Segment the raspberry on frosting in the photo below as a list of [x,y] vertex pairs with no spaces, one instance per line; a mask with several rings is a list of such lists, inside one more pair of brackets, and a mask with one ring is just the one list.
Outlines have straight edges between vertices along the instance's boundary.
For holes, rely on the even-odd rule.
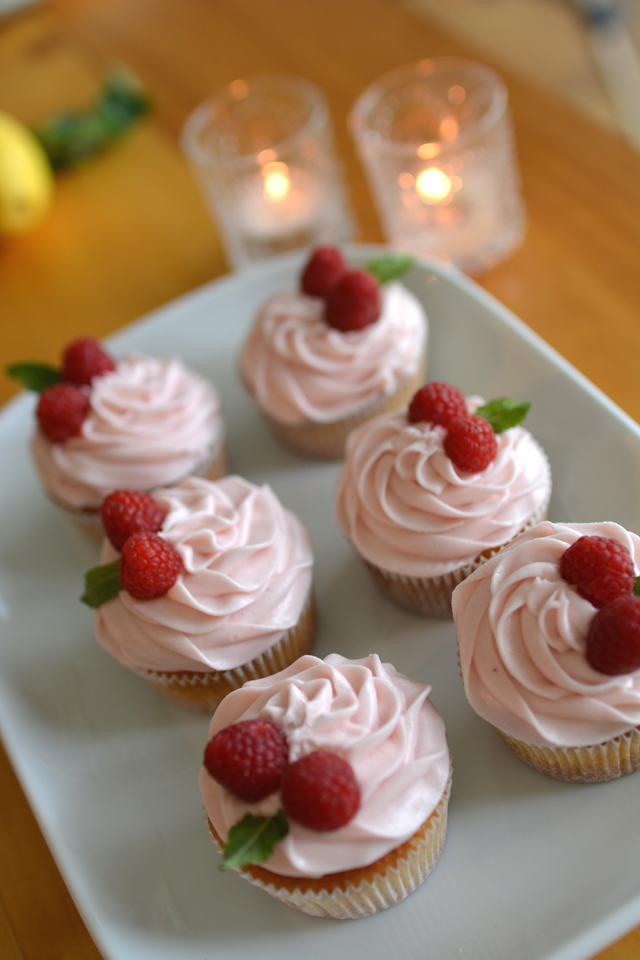
[[498,451],[498,445],[493,427],[483,417],[466,415],[449,420],[444,445],[444,449],[447,455],[458,469],[464,472],[477,473],[484,471],[495,458]]
[[250,803],[262,800],[280,788],[288,763],[289,754],[286,736],[282,729],[269,720],[254,719],[233,724],[219,731],[207,744],[204,755],[204,765],[210,775],[222,786],[236,796]]
[[172,546],[155,533],[143,532],[131,535],[125,542],[119,564],[119,578],[122,585],[129,594],[137,599],[150,600],[164,596],[176,582],[181,565],[180,556]]
[[327,297],[325,311],[326,322],[332,327],[344,332],[359,330],[369,326],[378,320],[381,310],[381,299],[378,281],[367,270],[355,269],[345,273],[331,289]]
[[282,785],[282,804],[288,815],[306,828],[322,832],[336,830],[345,826],[355,815],[360,805],[360,790],[353,769],[345,759],[334,753],[326,751],[313,751],[290,765],[284,775]]
[[629,551],[624,545],[613,539],[597,536],[583,536],[567,548],[560,561],[560,573],[564,580],[576,586],[579,593],[597,607],[602,607],[619,597],[632,591],[635,580],[634,563]]
[[615,676],[631,673],[640,670],[640,597],[630,593],[619,597],[599,609],[593,617],[586,638],[586,654],[589,664],[596,670],[604,674]]
[[326,297],[341,277],[347,272],[348,268],[340,250],[333,246],[323,246],[315,249],[305,267],[301,277],[301,289],[305,294],[322,298]]
[[410,402],[408,412],[408,418],[410,422],[417,422],[424,421],[447,426],[452,419],[466,416],[468,411],[464,394],[457,388],[446,383],[435,381],[431,381],[417,391]]
[[79,384],[90,385],[93,378],[114,370],[116,366],[114,361],[104,350],[97,339],[90,337],[83,337],[75,340],[68,344],[64,351],[62,360],[61,375],[62,380]]
[[127,539],[134,533],[145,532],[157,533],[161,528],[167,511],[151,496],[145,492],[133,490],[116,490],[105,498],[101,508],[100,515],[106,534],[116,550],[121,551]]
[[42,392],[36,409],[36,415],[41,429],[47,438],[55,443],[62,443],[81,434],[83,424],[89,413],[90,407],[89,395],[86,388],[70,383],[59,383],[49,387]]

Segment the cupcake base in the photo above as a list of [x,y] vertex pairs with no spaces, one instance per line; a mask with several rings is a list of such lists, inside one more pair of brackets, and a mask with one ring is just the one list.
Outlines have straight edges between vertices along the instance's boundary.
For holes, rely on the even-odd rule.
[[431,578],[410,577],[385,571],[363,558],[364,563],[378,586],[390,599],[411,612],[438,618],[452,618],[451,598],[454,588],[483,563],[500,551],[517,536],[529,528],[546,519],[548,506],[547,500],[537,513],[518,532],[511,540],[492,549],[484,551],[472,561],[451,572]]
[[[280,876],[259,865],[249,865],[237,871],[246,879],[283,903],[311,916],[339,919],[355,919],[370,916],[403,900],[421,885],[437,863],[446,837],[448,807],[451,784],[451,778],[436,808],[419,829],[409,840],[368,866],[327,875],[318,879]],[[210,830],[218,846],[222,847],[221,840],[209,820]]]
[[636,727],[624,734],[603,743],[582,747],[559,747],[551,748],[531,744],[515,739],[502,731],[498,731],[508,745],[520,759],[538,772],[553,778],[576,783],[590,783],[605,782],[627,776],[640,769],[640,727]]
[[313,645],[315,626],[315,605],[313,594],[310,593],[297,623],[283,634],[276,643],[250,662],[229,670],[159,672],[139,669],[136,673],[165,697],[178,705],[196,712],[212,713],[225,696],[248,681],[269,676],[282,670],[310,651]]
[[401,382],[392,395],[380,397],[357,412],[340,420],[324,423],[308,420],[293,424],[287,424],[276,420],[262,411],[273,432],[288,445],[310,456],[332,459],[341,458],[344,454],[348,434],[356,427],[375,416],[395,410],[407,404],[424,381],[425,359],[413,376]]
[[[100,515],[100,508],[88,508],[72,509],[50,495],[49,496],[56,506],[62,509],[75,526],[92,539],[101,542],[105,535]],[[228,473],[229,469],[226,445],[222,442],[215,447],[206,459],[189,474],[211,480],[220,479]],[[185,477],[183,477],[175,481],[177,485]]]

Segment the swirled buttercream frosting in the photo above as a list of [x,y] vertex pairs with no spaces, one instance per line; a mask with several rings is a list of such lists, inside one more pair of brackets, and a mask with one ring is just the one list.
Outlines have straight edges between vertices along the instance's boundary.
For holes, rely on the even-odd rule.
[[[497,435],[498,455],[483,472],[469,473],[459,471],[444,451],[445,427],[425,422],[409,423],[406,408],[377,417],[352,431],[348,440],[345,461],[339,478],[335,506],[337,521],[342,531],[360,555],[379,568],[399,575],[427,578],[441,576],[508,542],[545,509],[550,496],[551,478],[547,457],[528,431],[516,426]],[[478,397],[466,400],[471,413],[482,403]]]
[[[290,820],[289,832],[263,866],[284,876],[315,877],[368,865],[408,840],[430,816],[444,794],[450,773],[450,759],[443,721],[429,700],[430,687],[399,674],[391,665],[382,663],[376,654],[355,661],[333,654],[323,660],[306,655],[282,672],[263,680],[250,681],[223,699],[210,724],[209,737],[233,723],[252,718],[268,719],[286,731],[291,762],[317,749],[337,753],[351,764],[361,791],[361,806],[352,820],[339,830],[317,833]],[[230,828],[247,814],[272,817],[280,808],[279,792],[254,805],[242,801],[217,784],[203,767],[200,774],[200,786],[206,813],[219,836],[226,841]]]
[[553,747],[582,747],[604,742],[640,725],[640,672],[618,676],[606,676],[591,668],[585,657],[586,636],[596,608],[560,576],[560,557],[582,535],[598,535],[622,542],[633,558],[637,575],[640,570],[640,538],[613,522],[571,524],[543,522],[519,536],[514,542],[471,574],[453,593],[453,608],[465,691],[470,704],[479,715],[510,736],[535,745]]
[[320,423],[333,422],[353,414],[379,398],[393,394],[399,384],[413,376],[421,365],[426,344],[427,321],[420,303],[402,284],[395,282],[381,287],[382,311],[377,321],[364,329],[345,333],[329,326],[323,318],[324,300],[292,290],[272,296],[260,310],[240,357],[241,374],[246,387],[262,410],[280,423],[295,424],[309,420]]
[[[160,535],[176,549],[183,563],[176,583],[165,596],[152,600],[136,600],[124,590],[96,611],[95,628],[98,641],[118,660],[131,668],[161,672],[227,670],[247,663],[276,643],[284,632],[296,624],[310,594],[313,562],[309,533],[299,519],[282,505],[268,486],[257,486],[233,474],[216,482],[193,477],[174,487],[156,490],[153,495],[168,511]],[[119,556],[109,542],[104,541],[100,563],[109,563]]]
[[35,462],[44,486],[54,499],[72,509],[98,508],[107,494],[118,488],[147,490],[179,481],[208,459],[223,442],[224,431],[218,396],[210,383],[184,367],[178,358],[158,359],[132,354],[118,362],[115,370],[93,380],[90,395],[90,410],[79,435],[61,443],[52,442],[38,429],[31,444]]

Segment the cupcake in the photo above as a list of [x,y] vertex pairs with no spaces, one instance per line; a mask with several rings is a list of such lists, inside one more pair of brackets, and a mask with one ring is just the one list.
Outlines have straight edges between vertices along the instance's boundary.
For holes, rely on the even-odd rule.
[[311,649],[313,637],[312,552],[308,531],[296,516],[284,508],[268,486],[260,487],[232,474],[216,482],[192,476],[175,487],[157,489],[152,496],[140,495],[160,509],[154,524],[148,512],[130,523],[129,503],[108,523],[110,538],[103,543],[100,566],[89,573],[84,601],[96,609],[95,630],[98,641],[108,652],[168,698],[193,710],[212,711],[223,697],[249,679],[265,677],[282,669]]
[[115,362],[93,338],[84,338],[67,345],[60,370],[36,364],[19,364],[10,369],[25,385],[41,391],[37,411],[37,426],[31,447],[38,474],[49,497],[86,531],[101,539],[103,532],[98,515],[105,495],[118,488],[148,490],[178,482],[191,473],[215,479],[227,473],[223,423],[218,396],[211,384],[183,366],[178,358],[156,359],[133,353]]
[[240,369],[243,384],[279,437],[305,454],[334,458],[343,456],[348,431],[373,416],[406,404],[422,380],[426,363],[427,319],[419,302],[396,278],[413,262],[408,257],[385,257],[371,263],[367,270],[349,270],[337,248],[323,247],[314,251],[302,275],[300,288],[277,293],[262,306],[241,352]]
[[[343,919],[369,916],[404,899],[424,881],[437,862],[445,840],[452,769],[443,721],[429,700],[430,687],[406,678],[374,655],[354,661],[335,654],[321,660],[308,655],[270,679],[250,681],[223,700],[212,720],[199,783],[211,833],[224,855],[222,866],[237,869],[242,877],[284,903],[312,916]],[[247,846],[246,834],[261,835],[261,841]]]
[[349,437],[345,461],[339,477],[335,505],[336,519],[343,533],[365,563],[380,588],[392,599],[410,611],[435,616],[451,616],[451,593],[456,584],[528,526],[545,518],[551,490],[550,468],[544,452],[528,431],[518,425],[529,406],[504,399],[483,406],[480,397],[465,398],[458,389],[433,381],[417,392],[408,407],[376,418],[356,429]]
[[640,598],[632,593],[640,565],[640,538],[613,522],[571,524],[544,522],[518,536],[515,541],[469,576],[453,593],[453,608],[465,694],[474,710],[497,729],[518,757],[537,771],[557,779],[575,782],[597,782],[619,778],[640,768]]

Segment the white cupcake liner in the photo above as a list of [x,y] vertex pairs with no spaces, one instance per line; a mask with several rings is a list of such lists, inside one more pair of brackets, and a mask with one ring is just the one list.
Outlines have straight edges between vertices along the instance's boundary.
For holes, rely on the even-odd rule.
[[528,743],[512,737],[501,730],[498,731],[507,744],[520,759],[538,772],[553,778],[576,783],[589,783],[604,782],[630,775],[640,768],[640,727],[636,727],[624,734],[603,743],[581,747],[546,747]]
[[226,670],[164,672],[132,668],[134,672],[168,699],[186,708],[200,712],[212,712],[227,694],[240,687],[247,681],[267,677],[284,669],[311,650],[315,626],[315,604],[312,590],[310,590],[296,624],[290,628],[270,647],[257,657],[239,667]]
[[[310,916],[337,919],[355,919],[367,917],[402,901],[421,885],[435,866],[443,849],[446,836],[448,807],[451,785],[451,775],[443,795],[435,809],[415,834],[402,845],[368,866],[325,876],[318,880],[279,876],[263,867],[250,865],[239,870],[241,876],[276,899]],[[214,840],[221,846],[216,833],[209,823]]]
[[261,411],[274,433],[290,446],[308,455],[328,459],[337,459],[343,457],[347,438],[350,432],[356,427],[375,416],[395,410],[409,403],[415,392],[423,383],[427,354],[412,376],[400,382],[391,395],[379,397],[355,413],[339,420],[326,423],[308,420],[294,424],[287,424],[276,420],[264,411]]
[[[100,508],[71,508],[47,492],[50,500],[65,513],[74,525],[93,540],[101,541],[106,536],[100,515]],[[182,477],[170,485],[176,485],[191,475],[213,480],[219,479],[228,473],[228,459],[224,439],[220,439],[211,449],[206,456],[190,474]]]
[[384,570],[362,557],[361,558],[378,586],[395,602],[411,612],[439,618],[452,618],[451,597],[456,586],[464,580],[476,569],[504,548],[523,532],[546,518],[550,494],[549,490],[549,495],[537,511],[510,540],[482,553],[471,562],[443,575],[427,578],[405,576]]

